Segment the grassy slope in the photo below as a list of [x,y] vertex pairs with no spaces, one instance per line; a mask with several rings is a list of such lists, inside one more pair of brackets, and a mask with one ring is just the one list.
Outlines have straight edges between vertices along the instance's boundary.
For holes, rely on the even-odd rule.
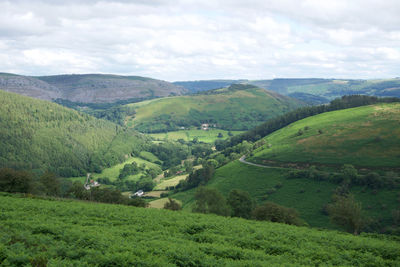
[[333,231],[320,231],[275,223],[248,221],[242,219],[150,209],[72,201],[54,201],[20,198],[8,196],[0,196],[1,221],[0,236],[0,263],[13,266],[24,266],[30,264],[53,266],[130,266],[134,265],[159,266],[267,266],[275,265],[294,266],[336,265],[347,266],[372,266],[397,265],[400,260],[400,247],[399,243],[384,236],[354,236]]
[[174,178],[166,179],[162,179],[160,183],[155,186],[154,190],[164,190],[169,187],[178,185],[179,181],[186,179],[188,175],[186,173],[185,175],[181,175],[173,177]]
[[[140,129],[141,125],[157,120],[162,116],[170,116],[169,121],[173,120],[177,122],[185,120],[199,119],[198,123],[205,121],[214,120],[220,128],[230,128],[238,130],[254,126],[270,118],[288,111],[300,106],[300,103],[292,99],[258,88],[251,88],[243,90],[231,90],[223,89],[217,94],[172,97],[147,101],[139,103],[132,104],[136,109],[136,115],[134,119],[130,118],[127,119],[127,125]],[[146,129],[151,129],[150,125],[143,128]],[[257,118],[256,113],[263,116]]]
[[[265,137],[271,148],[261,148],[256,151],[250,161],[263,162],[263,160],[272,160],[288,162],[305,162],[331,164],[352,164],[357,166],[374,167],[399,167],[400,161],[400,103],[382,104],[330,112],[307,118],[294,123]],[[297,134],[301,128],[304,132],[300,137]],[[321,134],[317,133],[320,128],[324,132]],[[310,127],[306,131],[305,127]]]
[[[269,148],[260,148],[250,160],[262,162],[267,159],[279,160],[292,162],[311,162],[335,164],[351,163],[355,165],[380,167],[385,166],[399,167],[400,131],[399,123],[400,115],[400,104],[380,104],[378,105],[361,107],[322,114],[299,121],[264,138],[273,146]],[[226,195],[233,189],[241,189],[249,192],[258,203],[268,200],[297,209],[300,213],[302,218],[312,226],[323,227],[333,227],[329,221],[328,217],[321,212],[322,208],[330,201],[333,189],[338,185],[323,181],[314,181],[306,179],[286,179],[287,169],[269,169],[246,165],[236,161],[217,169],[213,178],[207,186],[216,188]],[[397,207],[398,192],[396,190],[380,189],[377,194],[373,194],[373,190],[356,186],[351,189],[357,200],[362,202],[364,210],[367,216],[381,220],[383,225],[391,225],[391,211]],[[190,210],[193,205],[194,189],[172,196],[184,202],[184,209]],[[301,136],[295,136],[299,129],[304,129],[305,125],[310,128]],[[275,193],[269,194],[270,189],[279,183],[283,184]],[[377,136],[381,136],[378,143],[374,141]],[[318,129],[323,129],[323,134],[318,134]]]
[[[157,139],[162,140],[166,139],[169,140],[175,140],[182,139],[186,141],[191,141],[195,138],[197,138],[201,142],[213,143],[215,140],[220,139],[224,139],[228,137],[228,131],[223,130],[219,129],[211,129],[207,131],[201,130],[183,130],[164,133],[151,134],[149,135]],[[232,134],[235,135],[242,133],[244,131],[231,131]],[[218,138],[218,133],[222,133],[223,137],[224,138]]]
[[100,120],[53,103],[5,92],[0,90],[0,137],[2,141],[0,147],[0,166],[19,166],[36,169],[49,169],[55,171],[60,167],[71,167],[83,171],[88,169],[88,163],[95,154],[97,158],[102,158],[104,164],[115,164],[125,154],[129,154],[134,146],[143,143],[142,138],[132,131],[123,131],[114,124],[108,121]]
[[[206,186],[215,188],[222,192],[226,197],[232,189],[240,189],[249,192],[252,197],[259,204],[266,201],[271,201],[285,206],[294,208],[299,212],[301,217],[312,227],[335,228],[330,222],[328,217],[322,213],[323,207],[330,202],[333,191],[338,185],[323,181],[317,181],[305,179],[286,179],[286,175],[289,170],[283,169],[270,169],[246,165],[238,161],[234,161],[218,169],[213,178]],[[355,196],[356,200],[362,202],[362,206],[366,216],[372,218],[380,220],[384,226],[392,224],[392,210],[396,209],[398,205],[398,189],[380,189],[376,194],[370,189],[365,189],[359,186],[355,186],[350,190]],[[178,193],[173,195],[172,197],[182,201],[184,210],[191,210],[194,203],[194,189],[187,191]],[[279,183],[283,187],[276,189],[276,193],[269,193],[270,189],[275,187]]]

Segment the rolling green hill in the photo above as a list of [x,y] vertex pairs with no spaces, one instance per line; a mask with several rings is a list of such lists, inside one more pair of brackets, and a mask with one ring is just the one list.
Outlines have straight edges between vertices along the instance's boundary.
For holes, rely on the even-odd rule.
[[380,104],[336,111],[321,114],[298,121],[265,137],[266,145],[254,151],[254,156],[247,160],[261,163],[269,161],[314,163],[331,164],[351,164],[362,167],[400,167],[400,103]]
[[400,261],[400,245],[396,239],[381,235],[366,236],[358,236],[332,231],[323,231],[276,223],[249,221],[242,219],[162,210],[148,209],[73,201],[55,201],[25,198],[4,194],[0,196],[0,223],[0,264],[6,266],[154,266],[312,266],[320,265],[359,266],[397,266]]
[[144,137],[131,130],[126,130],[116,124],[89,116],[53,103],[6,92],[0,90],[0,166],[28,169],[49,170],[67,177],[81,175],[85,175],[87,171],[98,171],[104,167],[113,165],[124,160],[125,155],[129,154],[135,149],[139,149],[144,143]]
[[151,100],[132,104],[136,111],[136,115],[133,119],[128,117],[126,125],[132,127],[142,132],[158,132],[178,130],[182,127],[198,127],[203,123],[215,124],[216,128],[220,128],[226,130],[244,130],[252,127],[273,117],[294,109],[303,105],[303,103],[291,98],[287,97],[249,85],[233,85],[228,88],[221,89],[205,92],[201,94],[190,96],[182,96]]

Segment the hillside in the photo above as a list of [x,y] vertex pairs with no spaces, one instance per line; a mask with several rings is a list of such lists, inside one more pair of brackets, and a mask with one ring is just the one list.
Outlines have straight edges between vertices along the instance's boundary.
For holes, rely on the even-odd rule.
[[400,103],[380,104],[336,111],[321,114],[298,121],[265,137],[266,145],[254,151],[254,156],[248,160],[261,163],[269,161],[310,163],[333,164],[339,165],[344,164],[351,164],[362,167],[399,167],[400,159]]
[[182,87],[177,86],[171,83],[154,79],[136,76],[125,76],[98,74],[66,75],[60,75],[33,77],[4,73],[0,73],[0,89],[24,95],[46,100],[64,99],[74,102],[93,103],[107,103],[122,100],[155,97],[163,97],[171,95],[178,95],[187,91]]
[[54,201],[24,198],[3,194],[0,198],[1,220],[0,237],[0,264],[7,266],[25,265],[47,266],[131,266],[135,265],[154,266],[269,266],[273,265],[292,266],[336,265],[345,266],[396,266],[400,260],[400,246],[396,239],[380,235],[370,236],[354,236],[340,232],[315,230],[276,223],[249,221],[243,219],[160,210],[138,208],[116,205],[97,204],[74,201]]
[[101,168],[115,164],[123,160],[125,155],[131,153],[133,149],[141,146],[145,138],[130,130],[124,130],[120,127],[108,121],[98,119],[61,106],[53,103],[6,92],[0,90],[0,138],[1,142],[0,149],[0,167],[6,167],[24,168],[38,170],[44,170],[48,169],[64,176],[84,175],[88,171],[100,170]]
[[136,117],[127,119],[127,126],[132,127],[142,132],[158,132],[178,130],[182,127],[200,127],[202,123],[215,124],[215,127],[226,130],[244,130],[255,126],[273,117],[294,109],[303,105],[303,103],[291,98],[287,97],[249,85],[232,85],[230,87],[206,92],[197,95],[189,96],[182,96],[151,100],[132,104],[130,105],[136,109]]

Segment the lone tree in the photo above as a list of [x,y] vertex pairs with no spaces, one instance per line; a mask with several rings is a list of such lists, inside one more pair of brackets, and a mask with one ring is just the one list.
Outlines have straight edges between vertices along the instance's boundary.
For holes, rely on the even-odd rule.
[[181,205],[178,202],[171,198],[168,198],[168,203],[167,201],[164,205],[164,209],[167,209],[175,211],[180,210],[182,209]]
[[253,215],[254,219],[259,220],[267,221],[276,222],[294,225],[302,226],[307,224],[299,218],[299,214],[295,209],[282,206],[272,202],[267,202],[260,206],[256,207],[253,211]]
[[193,209],[194,212],[207,213],[213,213],[219,215],[227,216],[230,214],[230,210],[223,195],[215,189],[211,189],[201,186],[197,190],[195,194],[196,203]]
[[333,223],[343,227],[349,232],[355,234],[353,235],[358,235],[364,222],[362,214],[362,207],[360,202],[356,202],[352,194],[347,196],[336,196],[336,201],[333,203],[327,206],[327,210]]
[[248,219],[251,217],[251,213],[253,209],[253,202],[248,192],[236,189],[233,189],[229,194],[227,200],[228,205],[231,207],[232,212],[232,216],[236,217],[240,217]]

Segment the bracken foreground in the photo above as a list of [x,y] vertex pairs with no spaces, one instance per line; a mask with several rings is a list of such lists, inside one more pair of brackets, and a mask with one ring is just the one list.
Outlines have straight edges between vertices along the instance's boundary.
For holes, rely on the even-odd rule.
[[0,197],[0,266],[166,266],[303,266],[329,265],[352,266],[400,266],[400,244],[396,238],[382,235],[358,236],[332,231],[324,231],[275,223],[251,221],[241,219],[163,210],[155,210],[122,206],[64,200],[36,199],[3,193]]

